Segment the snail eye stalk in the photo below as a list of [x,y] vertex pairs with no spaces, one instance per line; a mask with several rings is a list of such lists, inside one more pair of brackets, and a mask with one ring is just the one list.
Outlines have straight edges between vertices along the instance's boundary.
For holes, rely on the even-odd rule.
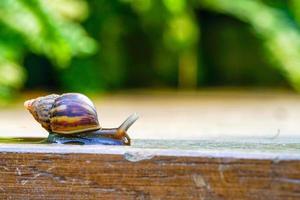
[[99,123],[98,118],[97,110],[91,100],[85,95],[77,93],[67,93],[60,95],[54,94],[29,100],[24,102],[25,107],[41,125],[44,128],[49,132],[48,142],[53,143],[59,143],[63,144],[71,142],[72,143],[95,144],[125,145],[130,145],[130,138],[127,133],[127,131],[132,124],[138,119],[138,115],[134,114],[130,116],[117,128],[102,128]]

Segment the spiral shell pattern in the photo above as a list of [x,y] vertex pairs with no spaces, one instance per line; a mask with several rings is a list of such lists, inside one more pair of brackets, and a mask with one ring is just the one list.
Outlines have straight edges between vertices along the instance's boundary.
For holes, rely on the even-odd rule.
[[66,93],[56,98],[53,105],[52,109],[50,111],[50,126],[52,132],[62,134],[70,134],[83,132],[92,130],[96,130],[101,128],[99,124],[96,110],[93,104],[89,98],[81,94],[75,93]]
[[29,100],[24,103],[25,106],[30,112],[33,116],[47,131],[51,131],[50,120],[50,111],[52,108],[55,101],[55,99],[59,97],[59,95],[55,94],[51,94],[53,95],[50,95]]

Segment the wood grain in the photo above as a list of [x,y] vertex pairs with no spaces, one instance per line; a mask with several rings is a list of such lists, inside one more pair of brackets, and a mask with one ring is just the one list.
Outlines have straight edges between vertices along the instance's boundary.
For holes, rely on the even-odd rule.
[[39,145],[10,145],[6,144],[0,146],[0,199],[300,199],[300,155],[295,154],[291,155],[280,153],[251,154],[243,152],[208,152],[181,150],[140,149],[127,147],[79,146]]

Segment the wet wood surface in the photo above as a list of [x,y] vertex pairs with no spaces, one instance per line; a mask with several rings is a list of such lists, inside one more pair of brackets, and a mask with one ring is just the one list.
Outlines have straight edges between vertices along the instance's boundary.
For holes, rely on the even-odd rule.
[[236,150],[219,150],[215,152],[199,150],[185,150],[125,147],[58,145],[16,144],[0,144],[0,199],[300,199],[300,154],[296,152],[291,153],[283,151],[277,152],[258,152],[254,153]]
[[[0,199],[300,199],[300,140],[299,136],[300,96],[290,93],[257,91],[237,92],[224,92],[204,91],[202,92],[166,92],[125,94],[97,96],[90,98],[95,102],[99,115],[100,123],[105,127],[117,127],[130,113],[137,112],[141,117],[128,132],[134,142],[132,147],[68,146],[29,144],[0,144]],[[38,94],[26,94],[14,106],[0,109],[0,137],[47,137],[47,132],[40,127],[23,107],[23,101],[29,98],[36,98]],[[230,137],[239,137],[244,139],[233,141],[225,141]],[[147,139],[147,142],[137,139]]]

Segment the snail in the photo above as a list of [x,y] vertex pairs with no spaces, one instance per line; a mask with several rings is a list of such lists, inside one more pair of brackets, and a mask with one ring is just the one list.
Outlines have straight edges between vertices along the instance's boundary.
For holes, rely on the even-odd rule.
[[130,145],[131,141],[127,133],[128,128],[138,119],[138,115],[134,114],[130,116],[117,128],[102,128],[98,120],[98,115],[95,107],[91,100],[85,95],[78,93],[66,93],[61,95],[53,94],[25,101],[24,105],[34,117],[36,121],[40,123],[42,127],[48,131],[49,135],[46,142],[52,143],[69,144],[69,143],[76,144],[94,144],[117,145]]

